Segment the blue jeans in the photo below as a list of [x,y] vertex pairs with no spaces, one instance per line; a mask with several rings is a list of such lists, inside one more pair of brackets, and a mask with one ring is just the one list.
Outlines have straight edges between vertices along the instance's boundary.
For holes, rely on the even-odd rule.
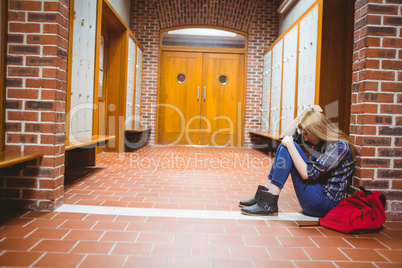
[[[337,203],[327,198],[324,192],[322,185],[316,181],[304,180],[298,172],[286,147],[279,145],[274,160],[272,167],[268,176],[272,183],[282,189],[290,174],[292,179],[297,198],[303,211],[311,216],[320,217],[324,216],[328,211],[337,205]],[[308,158],[298,144],[295,142],[295,146],[305,162],[307,162]]]

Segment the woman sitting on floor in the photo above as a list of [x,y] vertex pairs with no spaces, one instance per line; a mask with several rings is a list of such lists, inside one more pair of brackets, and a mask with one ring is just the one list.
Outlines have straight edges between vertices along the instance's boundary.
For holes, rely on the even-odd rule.
[[[254,198],[239,202],[242,214],[252,215],[278,216],[278,199],[281,191],[290,173],[297,198],[303,211],[311,216],[320,217],[324,216],[329,210],[333,208],[345,197],[348,187],[351,182],[354,170],[354,158],[357,153],[357,149],[347,136],[325,117],[319,105],[305,110],[289,125],[277,150],[272,167],[268,176],[268,180],[265,186],[259,185]],[[296,142],[301,133],[305,141],[313,146],[305,148],[312,154],[309,159]]]

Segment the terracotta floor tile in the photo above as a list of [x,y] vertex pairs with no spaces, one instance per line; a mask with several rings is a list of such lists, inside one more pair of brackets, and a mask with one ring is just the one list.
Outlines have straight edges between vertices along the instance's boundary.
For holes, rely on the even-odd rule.
[[38,228],[27,237],[31,238],[54,239],[60,239],[66,235],[69,231],[70,230],[60,229],[41,228]]
[[79,243],[73,248],[71,252],[74,253],[85,253],[104,254],[108,254],[111,250],[113,247],[115,243],[111,242],[107,242],[89,241],[79,241]]
[[220,225],[216,225],[206,224],[208,225],[200,224],[194,224],[193,227],[193,232],[196,233],[200,233],[219,234],[225,234],[225,231],[224,226]]
[[[379,253],[392,262],[401,263],[401,267],[402,265],[402,250],[388,250],[378,249],[380,250],[375,250]],[[401,242],[402,244],[402,239]]]
[[66,220],[60,219],[46,219],[38,218],[36,219],[25,226],[25,227],[36,228],[56,228],[63,224]]
[[220,258],[230,258],[231,256],[230,257],[229,247],[225,246],[213,246],[197,245],[193,245],[192,248],[192,256],[197,257],[201,257]]
[[173,224],[167,223],[169,224],[161,224],[159,232],[163,232],[182,233],[191,233],[192,231],[192,225],[190,224]]
[[64,239],[71,240],[97,240],[103,235],[105,231],[101,231],[85,230],[71,230],[64,238]]
[[207,234],[195,234],[189,233],[191,234],[185,233],[176,233],[175,235],[174,233],[174,238],[173,243],[176,244],[188,244],[193,245],[197,244],[204,245],[208,245],[209,241],[209,238]]
[[123,267],[123,265],[127,257],[125,256],[116,256],[96,255],[87,255],[83,262],[80,264],[80,268],[88,267],[89,268],[95,267],[99,268],[102,267],[106,268],[115,267]]
[[48,252],[65,253],[69,252],[74,245],[77,244],[77,241],[69,240],[43,240],[30,250],[33,252],[40,251],[44,252]]
[[[297,228],[287,228],[290,233],[294,236],[309,237],[321,237],[324,235],[320,232],[319,228],[300,228],[299,227]],[[320,228],[320,229],[324,229],[322,228]]]
[[87,215],[88,214],[80,213],[70,213],[66,212],[68,213],[60,213],[54,216],[53,219],[67,219],[80,220],[84,219]]
[[[372,268],[377,267],[372,263],[364,262],[358,263],[360,262],[334,262],[337,267],[342,268]],[[381,267],[380,265],[379,267]]]
[[127,222],[115,222],[103,221],[99,221],[101,222],[97,222],[92,228],[92,230],[108,230],[123,231],[127,228],[128,224]]
[[384,268],[400,268],[401,264],[399,263],[375,263],[375,267]]
[[351,248],[353,247],[342,238],[322,237],[312,237],[310,238],[318,247],[323,248]]
[[31,222],[35,220],[31,218],[11,218],[2,222],[2,225],[5,226],[23,227],[30,223]]
[[151,255],[154,256],[171,256],[190,257],[191,253],[191,245],[177,244],[173,247],[172,245],[168,244],[162,244],[156,243],[153,248],[152,251]]
[[313,248],[317,248],[316,244],[309,238],[307,237],[297,237],[279,236],[281,237],[277,237],[277,238],[282,246],[285,247],[294,247]]
[[299,268],[320,268],[324,267],[327,268],[336,267],[333,263],[326,261],[295,261],[295,266]]
[[186,257],[182,257],[172,256],[170,259],[169,264],[169,268],[190,268],[188,267],[195,268],[201,268],[210,267],[210,259],[208,258],[202,258]]
[[262,247],[242,246],[230,246],[230,251],[233,259],[271,259],[266,249],[267,248]]
[[263,226],[261,227],[257,226],[256,229],[258,234],[266,236],[279,236],[277,237],[284,236],[292,236],[291,232],[288,231],[288,228],[278,227],[269,227]]
[[250,235],[243,235],[243,238],[247,246],[255,246],[270,247],[268,248],[275,247],[281,247],[281,246],[278,240],[275,236],[268,236]]
[[309,255],[312,260],[317,261],[315,260],[322,261],[332,261],[330,260],[337,261],[348,261],[349,259],[340,251],[336,249],[332,248],[304,248],[305,252]]
[[116,217],[114,221],[116,222],[120,222],[139,223],[144,223],[147,217],[143,216],[128,216],[120,215]]
[[56,215],[60,213],[56,212],[52,212],[34,211],[30,211],[28,212],[21,217],[25,218],[29,218],[33,219],[40,218],[45,218],[49,219],[54,217]]
[[[363,248],[372,249],[385,249],[387,248],[384,244],[380,243],[377,239],[369,238],[344,238],[344,240],[351,244],[353,247],[363,249]],[[401,242],[402,244],[402,239]]]
[[168,257],[153,257],[133,256],[129,256],[126,262],[126,263],[125,267],[129,267],[148,268],[164,268],[168,267],[169,259]]
[[341,249],[341,251],[345,254],[353,261],[359,262],[363,261],[372,262],[388,262],[387,260],[374,250],[370,249]]
[[270,255],[273,260],[310,260],[309,258],[303,250],[299,248],[268,248],[269,255]]
[[6,267],[11,266],[27,267],[31,265],[38,259],[43,255],[43,253],[35,252],[6,252],[1,255],[0,256],[0,266]]
[[89,221],[81,220],[83,221],[75,220],[67,220],[58,228],[61,229],[75,229],[79,230],[80,229],[84,229],[88,230],[92,228],[97,222],[95,221]]
[[248,235],[246,236],[253,235],[258,235],[257,230],[255,227],[251,226],[233,226],[229,225],[231,226],[224,226],[225,232],[226,234],[241,235]]
[[0,242],[0,250],[25,251],[27,251],[41,240],[37,238],[6,238]]
[[160,227],[160,224],[156,223],[142,223],[140,222],[136,223],[130,222],[126,229],[126,231],[130,231],[149,232],[155,232],[159,231]]
[[140,232],[117,231],[106,231],[105,233],[100,240],[101,241],[110,241],[131,242],[135,242]]
[[113,250],[111,254],[113,255],[142,256],[150,256],[151,252],[153,248],[153,243],[132,243],[118,242],[113,249]]
[[51,267],[70,268],[77,267],[78,265],[82,260],[85,256],[85,255],[78,254],[74,254],[52,253],[47,253],[32,267]]
[[151,241],[157,243],[172,243],[173,241],[173,234],[169,233],[151,233],[141,232],[138,237],[137,242],[142,243],[147,243]]
[[0,238],[4,237],[8,237],[21,238],[25,237],[31,233],[35,230],[36,230],[36,227],[20,227],[8,226],[4,226],[4,227],[0,229]]
[[402,244],[401,239],[395,238],[379,238],[381,239],[376,239],[391,249],[402,249]]
[[89,221],[108,221],[113,222],[119,216],[113,215],[106,215],[92,214],[88,214],[84,219],[84,220]]
[[[250,261],[252,260],[240,260],[222,259],[213,259],[212,262],[212,267],[217,268],[252,268],[254,267],[252,262]],[[205,266],[203,267],[207,267],[209,266]]]
[[255,266],[255,268],[268,268],[266,267],[273,268],[293,268],[295,267],[291,261],[286,261],[268,260],[262,260],[256,259],[258,260],[253,260],[253,262]]
[[209,241],[210,245],[220,245],[233,246],[237,245],[240,246],[244,246],[245,244],[242,236],[240,235],[209,235]]

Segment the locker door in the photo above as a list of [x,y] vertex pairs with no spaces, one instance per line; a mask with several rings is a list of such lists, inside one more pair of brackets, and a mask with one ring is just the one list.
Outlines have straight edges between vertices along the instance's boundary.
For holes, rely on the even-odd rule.
[[283,133],[287,126],[291,123],[294,118],[295,104],[296,76],[297,40],[298,29],[297,25],[285,35],[284,40],[283,63],[283,87],[282,108],[282,115],[281,117],[282,121],[281,134]]
[[297,112],[298,114],[304,109],[310,106],[314,105],[315,95],[315,86],[317,62],[317,44],[318,22],[318,6],[316,6],[306,17],[301,20],[300,24],[299,47],[299,62],[298,85],[297,108]]
[[133,113],[134,91],[134,86],[135,64],[135,44],[134,40],[130,37],[129,39],[128,52],[128,58],[127,79],[126,100],[126,129],[131,129],[133,126],[132,122],[133,118]]
[[85,136],[92,136],[92,134],[93,108],[92,110],[93,104],[94,80],[94,63],[89,61],[87,61],[87,70],[86,68],[87,76],[87,86],[85,89],[85,95],[83,95],[83,101],[85,104],[86,109],[84,110],[85,112],[85,124],[84,128]]
[[275,137],[279,136],[280,109],[281,99],[282,72],[282,64],[283,38],[273,47],[272,76],[272,83],[271,106],[270,129],[270,134]]
[[135,88],[135,109],[134,113],[135,119],[134,127],[139,129],[140,125],[141,117],[140,111],[141,113],[140,107],[141,109],[141,97],[142,77],[142,50],[137,45],[136,56],[136,66],[135,64],[136,69]]
[[73,56],[71,82],[70,130],[71,138],[87,136],[92,136],[93,106],[94,78],[95,44],[96,16],[96,1],[88,0],[75,0],[74,7],[75,14],[73,34]]
[[269,116],[270,104],[271,82],[271,71],[272,63],[271,65],[272,59],[272,51],[268,51],[264,56],[264,61],[263,80],[263,84],[262,109],[261,130],[264,131],[268,131],[269,125]]

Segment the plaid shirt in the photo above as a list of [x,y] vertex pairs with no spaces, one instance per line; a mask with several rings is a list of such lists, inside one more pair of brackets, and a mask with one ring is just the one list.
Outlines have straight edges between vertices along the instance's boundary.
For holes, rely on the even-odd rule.
[[348,187],[351,181],[354,170],[354,161],[349,144],[343,141],[336,142],[328,142],[325,147],[323,142],[314,147],[314,151],[311,155],[307,164],[307,172],[309,181],[317,181],[322,184],[326,196],[331,200],[335,202],[338,202],[344,198]]

